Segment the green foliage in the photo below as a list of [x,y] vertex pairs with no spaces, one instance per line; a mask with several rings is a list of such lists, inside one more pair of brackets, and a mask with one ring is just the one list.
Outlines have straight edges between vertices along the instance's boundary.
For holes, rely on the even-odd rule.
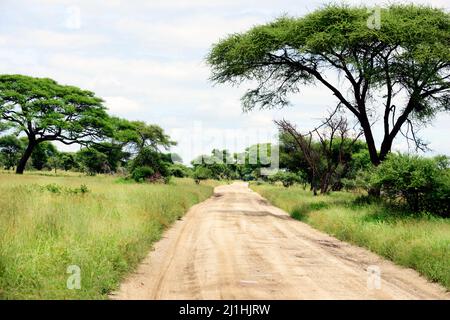
[[132,178],[137,182],[142,182],[151,178],[155,173],[154,169],[150,167],[146,166],[140,166],[142,167],[138,167],[134,168],[131,174]]
[[193,173],[193,177],[196,183],[198,184],[203,180],[212,179],[213,177],[213,172],[208,168],[203,166],[199,166],[195,168]]
[[304,182],[304,180],[300,173],[287,172],[283,171],[278,171],[277,173],[272,175],[268,178],[271,183],[279,181],[283,184],[283,186],[287,188],[295,184],[296,183],[300,183]]
[[143,167],[148,167],[152,168],[155,174],[157,173],[164,177],[169,176],[169,167],[170,163],[167,162],[165,157],[160,153],[156,151],[152,148],[144,147],[133,160],[131,164],[130,171],[133,172],[136,168]]
[[50,158],[58,155],[58,152],[56,148],[52,143],[48,142],[42,142],[35,147],[31,156],[32,165],[35,169],[40,170],[42,170],[48,163]]
[[[21,130],[35,135],[37,139],[49,138],[55,134],[55,140],[66,142],[85,141],[84,136],[95,138],[101,137],[106,126],[108,118],[100,98],[95,97],[94,93],[71,86],[59,85],[56,81],[45,78],[36,78],[20,75],[0,75],[0,118],[10,122],[14,119],[13,125],[19,124]],[[33,119],[34,126],[28,129],[26,125],[26,119]]]
[[16,166],[23,152],[24,148],[23,142],[14,135],[9,135],[0,137],[0,154],[2,158],[2,163],[4,167],[8,170]]
[[312,138],[307,144],[310,155],[310,162],[305,156],[303,150],[296,141],[293,135],[280,128],[280,168],[293,172],[298,172],[304,181],[312,185],[320,186],[321,189],[329,185],[333,191],[339,191],[344,187],[349,189],[357,186],[352,186],[356,178],[358,172],[372,167],[372,165],[366,143],[348,138],[334,137],[331,142],[326,139],[320,140]]
[[41,191],[46,191],[55,194],[62,194],[66,195],[70,194],[74,195],[81,194],[85,194],[90,192],[89,188],[84,184],[83,184],[78,188],[65,187],[55,183],[51,183],[44,186],[37,186],[37,189]]
[[93,148],[84,148],[79,151],[76,156],[81,165],[82,169],[89,175],[94,175],[98,173],[104,173],[109,171],[108,156],[105,154]]
[[341,180],[343,186],[346,191],[354,190],[358,191],[359,190],[366,190],[366,191],[370,190],[373,186],[372,181],[372,177],[374,170],[377,170],[373,167],[370,167],[365,170],[359,170],[353,177],[345,178]]
[[236,161],[233,155],[226,150],[213,149],[210,155],[202,155],[192,161],[194,168],[203,167],[208,169],[210,173],[208,178],[217,180],[224,179],[233,179],[236,175]]
[[57,141],[67,144],[77,143],[82,144],[87,144],[113,134],[111,123],[100,98],[96,97],[94,93],[71,86],[60,85],[56,81],[45,78],[36,78],[20,75],[0,75],[0,119],[5,121],[17,130],[26,134],[28,138],[28,146],[24,152],[17,168],[17,173],[23,173],[27,161],[35,147],[41,143],[48,141]]
[[5,122],[1,122],[0,120],[0,133],[1,133],[9,129],[11,125]]
[[417,156],[411,156],[403,154],[390,154],[386,160],[377,168],[372,176],[372,185],[381,188],[383,195],[392,201],[400,199],[404,201],[410,210],[417,212],[425,211],[446,216],[450,216],[450,172],[447,164],[442,157],[435,159],[422,158]]
[[134,128],[134,135],[130,137],[130,141],[134,146],[137,151],[147,148],[151,149],[154,151],[159,151],[159,148],[162,147],[167,150],[172,146],[177,144],[173,141],[169,137],[159,125],[150,124],[150,125],[140,121],[135,121],[131,123]]
[[131,154],[123,150],[122,145],[117,143],[111,142],[102,142],[91,146],[91,148],[102,154],[106,156],[106,164],[103,164],[103,168],[101,172],[111,173],[112,172],[116,172],[119,166],[125,166],[127,162],[131,155]]
[[77,161],[77,159],[76,154],[72,153],[65,152],[61,152],[60,155],[60,164],[62,169],[66,171],[72,170],[75,169],[79,169],[80,165]]
[[247,181],[257,179],[261,177],[261,169],[269,167],[271,158],[272,146],[270,143],[251,145],[244,152],[231,154],[228,150],[213,149],[210,155],[202,155],[191,162],[195,169],[199,166],[208,168],[212,174],[210,178],[218,180],[225,179],[225,180],[238,179],[242,179]]
[[169,166],[169,171],[171,176],[177,177],[179,178],[183,178],[191,176],[193,172],[192,169],[182,164],[178,163],[174,163]]
[[[390,151],[394,139],[404,125],[414,130],[413,124],[430,121],[439,111],[449,111],[450,91],[449,75],[450,47],[450,21],[448,12],[426,6],[404,5],[392,5],[380,9],[381,23],[379,27],[367,27],[373,11],[363,5],[355,7],[331,4],[299,18],[285,16],[267,24],[256,26],[244,33],[233,34],[215,44],[207,57],[212,70],[212,81],[219,83],[240,84],[244,82],[256,83],[256,87],[250,90],[242,97],[243,109],[282,107],[289,104],[289,95],[299,93],[306,85],[317,84],[337,97],[338,103],[352,113],[364,129],[372,163],[378,165]],[[380,104],[386,107],[380,113],[384,118],[384,136],[378,153],[373,137],[370,113],[375,120]],[[328,77],[328,69],[344,75],[338,82]],[[404,106],[396,97],[400,93],[406,97]],[[417,145],[421,148],[422,142],[416,139]],[[391,118],[396,119],[393,124],[389,123]]]

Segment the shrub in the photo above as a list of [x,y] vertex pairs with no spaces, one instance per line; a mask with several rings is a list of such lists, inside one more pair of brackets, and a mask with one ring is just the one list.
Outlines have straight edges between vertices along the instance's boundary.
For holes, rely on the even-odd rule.
[[146,180],[150,182],[166,182],[166,177],[170,176],[169,167],[169,163],[165,161],[164,155],[160,153],[149,148],[143,148],[132,162],[130,167],[131,177],[136,181],[141,181]]
[[193,177],[197,185],[198,184],[200,183],[200,181],[205,180],[212,178],[213,174],[211,170],[207,168],[202,166],[197,166],[199,167],[196,167],[193,173]]
[[399,200],[405,203],[408,208],[414,212],[427,211],[445,216],[449,216],[450,206],[450,175],[446,164],[441,157],[432,159],[400,154],[391,154],[387,158],[374,172],[371,180],[372,186],[380,188],[383,196],[394,202]]
[[49,184],[44,187],[45,189],[46,190],[52,193],[58,194],[62,192],[62,187],[58,185],[53,183],[54,184]]
[[176,164],[172,164],[169,168],[170,175],[174,176],[175,177],[182,178],[187,177],[191,175],[191,169],[181,164],[177,163]]
[[283,184],[284,187],[289,187],[295,184],[295,183],[299,183],[302,182],[302,178],[298,174],[291,172],[284,172],[280,171],[275,174],[271,176],[269,176],[269,182],[273,183],[279,181]]
[[374,172],[373,166],[369,169],[363,170],[359,170],[354,178],[350,179],[346,178],[344,178],[341,180],[343,187],[346,191],[355,190],[369,190],[372,186],[372,176]]
[[85,194],[90,192],[89,188],[84,184],[81,185],[80,188],[76,188],[64,187],[55,183],[54,183],[43,186],[36,186],[38,190],[42,191],[46,191],[55,194],[59,195],[64,194],[75,194],[73,195],[81,194]]
[[132,178],[137,182],[141,182],[152,177],[155,173],[155,171],[150,167],[146,166],[142,166],[140,167],[136,167],[132,172]]

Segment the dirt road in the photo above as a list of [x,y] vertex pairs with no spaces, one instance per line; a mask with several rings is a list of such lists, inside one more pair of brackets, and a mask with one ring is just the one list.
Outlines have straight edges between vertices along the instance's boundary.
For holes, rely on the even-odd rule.
[[[399,267],[365,250],[340,241],[291,218],[283,211],[270,205],[265,199],[249,189],[245,183],[235,183],[231,185],[217,187],[213,197],[191,209],[182,220],[177,222],[164,236],[134,274],[125,281],[118,292],[111,297],[115,299],[441,299],[450,298],[442,287],[427,281],[412,270]],[[376,275],[381,271],[381,279]]]

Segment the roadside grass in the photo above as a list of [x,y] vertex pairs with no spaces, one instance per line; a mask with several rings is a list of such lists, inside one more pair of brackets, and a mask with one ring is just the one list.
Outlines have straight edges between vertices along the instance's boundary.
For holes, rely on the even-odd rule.
[[[115,183],[117,178],[105,176],[88,177],[74,174],[53,177],[49,176],[28,174],[21,176],[0,173],[0,299],[107,299],[109,293],[117,288],[122,278],[136,266],[151,248],[152,244],[160,238],[163,230],[180,217],[193,205],[206,199],[212,194],[214,182],[207,182],[197,186],[192,179],[173,179],[170,185],[126,184]],[[72,275],[68,272],[68,266],[79,266],[81,271],[81,290],[72,290],[67,289],[67,280]]]
[[450,291],[450,219],[441,218],[426,214],[415,216],[403,211],[388,207],[380,203],[376,204],[365,204],[355,201],[358,195],[347,192],[334,192],[329,195],[320,195],[315,197],[309,192],[298,186],[287,188],[270,185],[252,185],[251,188],[270,201],[273,205],[277,206],[290,213],[293,218],[300,220],[339,239],[364,247],[402,266],[413,268],[430,280],[441,284]]

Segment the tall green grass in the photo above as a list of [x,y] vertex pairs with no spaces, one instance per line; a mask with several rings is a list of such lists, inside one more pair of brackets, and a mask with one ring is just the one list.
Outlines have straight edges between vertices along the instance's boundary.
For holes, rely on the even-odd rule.
[[[0,174],[0,299],[104,299],[113,290],[117,288],[120,281],[126,273],[131,271],[146,254],[154,242],[160,238],[163,230],[182,215],[193,205],[208,198],[212,193],[212,183],[197,185],[191,180],[177,179],[171,185],[121,184],[111,177],[58,176],[54,177],[35,175],[16,176],[9,174]],[[79,266],[81,270],[81,290],[69,290],[66,283],[69,276],[67,268],[72,265]]]
[[255,185],[251,188],[258,192],[272,203],[288,212],[294,217],[338,238],[367,248],[376,253],[401,265],[415,269],[430,280],[438,282],[450,290],[450,220],[429,215],[415,216],[389,208],[381,203],[375,204],[357,204],[356,195],[345,192],[335,192],[328,195],[315,197],[309,192],[304,190],[300,187],[285,188],[271,185]]

